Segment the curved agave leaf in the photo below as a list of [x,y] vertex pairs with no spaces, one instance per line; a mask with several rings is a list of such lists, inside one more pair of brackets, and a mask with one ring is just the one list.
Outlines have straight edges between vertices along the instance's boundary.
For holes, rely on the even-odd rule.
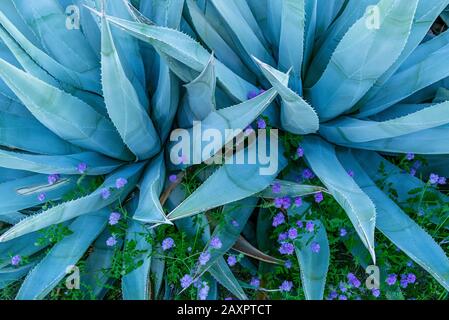
[[21,279],[22,278],[30,271],[30,269],[34,267],[35,263],[31,263],[24,266],[8,268],[1,269],[0,272],[0,289],[4,289],[6,287],[10,284]]
[[136,250],[143,251],[145,252],[140,254],[134,259],[141,259],[143,262],[141,266],[122,277],[122,294],[124,300],[149,300],[151,288],[149,278],[152,257],[150,256],[152,248],[151,244],[149,244],[143,235],[147,233],[147,231],[141,223],[136,221],[132,221],[127,231],[126,242],[132,241],[136,241]]
[[[41,70],[34,70],[40,74],[31,73],[35,76],[43,77],[52,79],[54,81],[56,79],[76,88],[77,88],[98,93],[102,92],[99,86],[99,75],[95,74],[83,74],[66,67],[48,55],[26,38],[4,14],[0,12],[0,23],[3,27],[1,34],[2,39],[19,61],[29,59],[27,67],[22,61],[21,63],[29,73],[32,65],[42,68]],[[13,39],[9,44],[8,42],[9,38]]]
[[449,137],[449,125],[444,125],[442,126],[428,129],[396,137],[360,143],[352,143],[349,145],[353,148],[396,153],[406,153],[410,152],[418,154],[449,154],[449,147],[445,142]]
[[305,1],[286,0],[282,2],[282,13],[279,46],[279,57],[278,66],[281,71],[286,72],[291,68],[293,76],[291,83],[294,92],[298,93],[302,93],[302,86],[301,73],[303,61],[304,49],[305,23]]
[[360,166],[368,167],[373,164],[370,158],[365,157],[359,158],[358,153],[355,154],[356,158],[350,153],[339,153],[339,155],[346,167],[354,171],[356,180],[366,194],[375,202],[377,210],[376,227],[398,247],[402,250],[412,259],[432,275],[446,290],[449,290],[449,261],[444,252],[429,234],[428,234],[403,212],[389,197],[380,190]]
[[0,115],[0,142],[2,146],[6,146],[13,149],[21,149],[29,152],[33,152],[43,154],[60,154],[60,155],[73,153],[81,151],[79,150],[81,149],[63,140],[49,130],[39,122],[33,118],[19,116],[1,112]]
[[[307,300],[322,300],[323,298],[330,258],[330,251],[326,231],[323,224],[319,221],[315,221],[317,228],[318,226],[316,234],[306,234],[294,242],[295,246],[295,251],[299,262],[302,282],[305,296]],[[320,245],[320,249],[318,253],[313,252],[310,247],[312,243],[316,243]]]
[[[180,144],[172,142],[172,146],[170,146],[170,156],[174,159],[181,156],[187,157],[186,164],[180,164],[175,168],[179,169],[187,166],[193,163],[205,162],[209,160],[226,145],[232,142],[235,137],[242,133],[243,129],[247,127],[261,114],[266,110],[278,93],[273,88],[254,98],[236,105],[226,108],[217,110],[211,113],[202,121],[195,124],[194,127],[186,131],[181,131],[175,130],[170,137],[170,141],[176,141],[177,137],[181,138]],[[221,135],[217,137],[215,134],[208,136],[209,131],[216,132],[220,131]],[[203,138],[213,140],[204,146]],[[190,148],[186,153],[186,139]],[[180,150],[183,154],[178,154]]]
[[215,96],[216,84],[215,66],[214,68],[215,60],[212,54],[211,58],[203,72],[195,79],[191,82],[185,85],[186,90],[186,94],[178,112],[178,123],[180,127],[189,128],[193,126],[194,121],[203,121],[208,115],[216,110]]
[[[449,44],[434,52],[422,61],[401,72],[394,75],[384,84],[381,91],[360,109],[359,117],[366,117],[384,110],[398,102],[410,96],[414,93],[445,78],[449,77],[449,68],[444,63],[449,51]],[[410,81],[411,78],[415,81]]]
[[46,247],[46,245],[37,245],[37,240],[42,237],[42,233],[38,232],[34,232],[10,241],[2,243],[0,243],[0,260],[1,262],[0,267],[2,268],[6,266],[11,264],[11,256],[17,255],[26,256],[31,256],[37,253]]
[[240,300],[249,300],[239,283],[235,277],[227,264],[223,258],[219,258],[217,262],[212,266],[208,270],[211,275],[222,285]]
[[381,122],[370,121],[366,120],[360,120],[349,117],[340,118],[334,121],[323,124],[320,128],[320,134],[328,140],[338,144],[349,145],[353,142],[358,143],[376,140],[392,138],[444,125],[449,123],[449,101],[443,103],[434,105],[405,116]]
[[374,238],[374,230],[376,222],[376,209],[370,198],[366,195],[349,175],[337,158],[334,147],[318,137],[312,136],[304,137],[303,145],[306,160],[310,166],[337,201],[347,213],[358,234],[370,253],[375,263]]
[[6,168],[22,170],[45,174],[52,174],[57,173],[62,174],[75,175],[79,174],[77,167],[79,163],[84,163],[88,164],[87,175],[101,175],[109,173],[122,165],[119,161],[114,160],[93,152],[85,152],[74,154],[67,154],[63,156],[53,156],[30,154],[8,151],[0,150],[0,166]]
[[39,174],[25,177],[20,177],[15,180],[5,182],[0,184],[0,214],[6,214],[38,205],[43,203],[47,200],[42,201],[38,199],[38,196],[43,193],[46,195],[46,199],[52,201],[58,200],[76,187],[77,181],[77,177],[63,176],[54,184],[49,184],[48,180],[48,176]]
[[316,29],[316,38],[319,39],[326,33],[327,34],[329,28],[334,21],[337,16],[342,8],[346,4],[344,0],[336,0],[330,2],[326,0],[317,0],[317,12],[320,12],[317,16]]
[[[153,26],[128,21],[107,16],[107,19],[112,23],[122,28],[136,37],[141,40],[152,44],[159,52],[180,62],[199,73],[205,68],[209,60],[210,54],[195,41],[188,36],[178,31],[168,28]],[[246,101],[248,92],[257,88],[235,74],[219,61],[217,61],[216,69],[218,81],[229,95],[238,101]],[[174,68],[169,60],[170,69],[185,81],[192,81],[193,78],[186,79],[183,75],[179,73],[178,68]]]
[[140,191],[139,204],[132,219],[145,223],[158,224],[163,223],[172,224],[166,217],[159,199],[163,188],[164,187],[166,172],[163,153],[162,153],[148,165],[140,184]]
[[222,213],[224,222],[219,224],[215,229],[212,236],[221,239],[222,243],[222,247],[219,249],[213,249],[207,244],[203,252],[210,252],[210,260],[204,265],[200,266],[195,272],[195,279],[200,277],[225,254],[230,250],[239,237],[254,209],[257,203],[258,199],[253,197],[250,197],[224,206]]
[[[273,172],[267,172],[262,174],[259,171],[263,166],[259,159],[257,163],[253,164],[239,164],[238,159],[249,159],[247,155],[255,154],[260,147],[255,142],[246,148],[241,150],[232,156],[232,164],[224,164],[213,174],[191,195],[167,215],[170,220],[175,220],[193,215],[233,202],[249,197],[267,188],[277,175],[286,166],[286,160],[283,156],[282,148],[278,151],[279,163]],[[275,146],[271,146],[271,152],[276,152],[273,150]],[[221,191],[226,190],[226,192]]]
[[118,244],[114,247],[107,246],[106,241],[111,235],[110,231],[106,228],[100,235],[94,243],[92,247],[92,251],[87,258],[85,264],[85,271],[81,275],[81,289],[86,296],[92,299],[102,299],[107,292],[107,286],[109,279],[108,273],[104,271],[109,270],[112,266],[114,255],[116,251],[116,248],[121,248],[122,239],[117,239]]
[[[288,181],[280,180],[275,180],[270,186],[260,193],[259,193],[258,197],[273,199],[279,197],[297,197],[309,195],[321,192],[327,192],[326,189],[319,186],[308,185],[304,185]],[[277,193],[273,193],[272,187],[275,183],[281,187],[281,191]]]
[[109,115],[125,143],[138,159],[147,159],[155,155],[161,147],[159,138],[151,120],[146,111],[145,107],[141,105],[137,94],[132,83],[133,79],[128,79],[124,70],[114,42],[108,22],[102,16],[102,78],[103,90],[107,109]]
[[9,181],[22,178],[33,175],[33,173],[32,172],[16,170],[9,169],[0,167],[0,183],[8,182]]
[[191,23],[195,30],[204,42],[214,53],[220,61],[221,61],[239,76],[248,81],[254,83],[254,75],[252,74],[241,60],[237,53],[235,53],[233,49],[221,36],[217,30],[209,22],[198,7],[197,3],[193,0],[187,0],[186,2]]
[[13,0],[15,6],[29,27],[39,39],[43,45],[53,56],[57,61],[66,67],[99,80],[99,68],[98,61],[80,30],[70,30],[65,28],[67,17],[63,11],[57,0],[46,0],[30,3],[24,0]]
[[227,1],[215,0],[210,0],[211,4],[215,7],[218,13],[222,18],[225,25],[230,31],[228,33],[237,45],[236,46],[237,52],[251,70],[256,74],[260,74],[260,72],[251,59],[251,55],[254,55],[267,62],[271,65],[275,65],[275,62],[268,50],[260,40],[251,27],[244,18],[234,0]]
[[317,17],[318,14],[317,11],[318,0],[310,0],[305,2],[305,14],[306,18],[305,33],[304,58],[303,56],[303,70],[302,75],[305,76],[307,70],[309,65],[310,59],[311,59],[315,41]]
[[317,115],[311,106],[287,86],[288,80],[288,75],[282,73],[257,59],[258,58],[253,57],[258,64],[267,79],[279,93],[282,98],[281,119],[282,126],[287,130],[295,134],[304,134],[315,133],[319,127],[319,120]]
[[102,211],[77,218],[70,226],[70,228],[73,234],[67,236],[62,240],[56,244],[34,269],[28,274],[19,291],[16,298],[20,300],[42,299],[63,279],[66,274],[67,267],[75,265],[89,247],[91,243],[100,233],[106,225],[107,219],[107,210]]
[[13,225],[19,222],[27,216],[23,214],[18,212],[9,212],[11,213],[1,214],[0,217],[0,221],[9,224]]
[[21,100],[24,104],[37,119],[48,128],[62,138],[76,145],[90,149],[96,150],[110,156],[129,161],[132,157],[121,142],[120,137],[110,121],[99,114],[88,105],[80,100],[20,70],[0,59],[0,76]]
[[[361,99],[359,104],[364,110],[365,115],[378,113],[377,104],[371,105],[370,100],[382,91],[385,84],[423,40],[434,22],[445,7],[449,4],[449,0],[430,0],[428,1],[419,1],[409,37],[406,45],[400,56],[384,75],[378,79],[375,85],[370,90],[363,99]],[[371,111],[368,105],[375,108]]]
[[[17,237],[46,227],[51,225],[60,223],[79,216],[105,208],[117,200],[126,197],[136,184],[139,178],[143,167],[142,163],[126,166],[107,177],[105,181],[99,189],[87,196],[57,205],[41,213],[31,216],[17,224],[0,236],[0,242],[8,241]],[[124,178],[128,181],[125,187],[121,189],[114,190],[117,178]],[[102,189],[112,190],[110,195],[106,200],[102,196]]]
[[[368,12],[352,26],[340,42],[334,52],[330,62],[319,81],[310,89],[310,98],[319,115],[321,120],[328,120],[347,111],[362,98],[365,93],[373,86],[375,82],[399,57],[407,42],[417,5],[418,0],[381,0],[378,5],[380,13],[380,28],[367,28],[367,22],[370,18],[370,13]],[[362,57],[362,63],[354,57]],[[390,52],[386,56],[384,52]],[[328,92],[333,92],[329,96]],[[353,93],[348,96],[348,92]]]
[[244,237],[240,236],[237,240],[233,248],[234,249],[239,252],[247,256],[266,263],[281,265],[283,262],[282,260],[272,257],[264,253],[255,247],[247,240]]

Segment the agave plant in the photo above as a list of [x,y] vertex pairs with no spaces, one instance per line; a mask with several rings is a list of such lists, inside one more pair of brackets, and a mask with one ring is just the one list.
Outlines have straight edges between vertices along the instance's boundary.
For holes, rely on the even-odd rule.
[[[429,162],[428,169],[445,175],[449,161],[447,81],[449,75],[447,31],[437,36],[427,33],[441,13],[445,19],[449,0],[174,0],[106,0],[1,0],[0,5],[0,69],[1,129],[0,141],[1,193],[0,216],[4,230],[0,237],[1,287],[24,277],[17,299],[42,299],[65,278],[67,269],[84,259],[86,272],[81,281],[89,285],[95,298],[104,296],[107,278],[98,279],[95,274],[111,265],[115,248],[133,239],[143,263],[122,277],[122,291],[124,299],[149,299],[149,273],[164,274],[163,262],[151,258],[152,246],[147,240],[161,224],[173,224],[188,235],[195,236],[195,215],[208,226],[201,240],[211,257],[191,274],[196,278],[209,277],[243,300],[247,294],[222,257],[231,248],[269,263],[280,263],[240,235],[252,216],[259,214],[258,235],[266,227],[259,199],[302,196],[322,192],[332,195],[347,214],[374,264],[376,259],[374,235],[376,228],[449,290],[449,261],[440,246],[400,208],[414,189],[424,187],[428,183],[398,168],[390,160],[392,155],[414,152]],[[259,175],[262,164],[225,164],[203,172],[203,184],[187,196],[179,182],[190,163],[171,163],[169,134],[178,127],[192,131],[194,121],[201,121],[204,128],[245,129],[262,116],[282,136],[298,137],[306,162],[323,185],[305,185],[292,179],[300,168],[285,169],[289,161],[280,145],[278,170],[272,175]],[[312,236],[321,249],[317,255],[309,250],[310,238],[302,238],[294,242],[301,273],[303,290],[307,299],[323,299],[330,252],[324,227]],[[125,239],[116,239],[108,226],[120,218],[110,212],[123,205],[130,218]],[[57,226],[68,228],[71,233],[55,243],[35,243],[44,232]],[[205,212],[221,207],[225,224],[209,225]],[[258,147],[253,143],[227,156],[236,157]],[[378,185],[380,165],[388,171],[385,183]],[[448,216],[430,216],[431,223],[444,223]],[[398,193],[394,201],[386,191],[393,185]],[[204,156],[201,148],[198,155],[206,164],[213,154]],[[224,147],[227,141],[219,141],[217,147]],[[447,196],[435,190],[444,202]],[[212,240],[221,239],[219,247]],[[29,257],[19,264],[20,257]]]

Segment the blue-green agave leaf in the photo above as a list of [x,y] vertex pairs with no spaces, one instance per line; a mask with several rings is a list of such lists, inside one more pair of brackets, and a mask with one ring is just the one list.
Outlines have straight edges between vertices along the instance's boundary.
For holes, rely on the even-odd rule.
[[102,211],[77,218],[69,227],[73,233],[69,235],[52,247],[48,254],[33,268],[25,279],[16,297],[19,300],[44,299],[47,294],[66,276],[67,268],[76,264],[89,247],[94,239],[99,235],[106,225],[107,221],[107,210]]
[[165,223],[171,224],[166,217],[159,199],[164,186],[166,175],[166,170],[164,160],[164,155],[162,152],[158,157],[153,160],[148,165],[140,183],[140,192],[139,203],[134,215],[133,219],[137,220],[144,223],[158,224]]
[[310,166],[329,191],[346,212],[354,226],[359,236],[369,251],[375,263],[374,238],[374,232],[376,221],[376,209],[373,203],[370,199],[360,188],[355,181],[351,178],[338,159],[334,147],[320,138],[315,136],[307,136],[302,143],[304,150],[306,160]]
[[[371,13],[368,12],[352,26],[340,42],[334,52],[330,62],[319,81],[310,89],[310,98],[319,115],[321,120],[328,120],[347,111],[362,98],[365,93],[373,86],[375,82],[399,57],[407,42],[418,2],[417,0],[382,0],[378,3],[380,24],[380,28],[367,28]],[[388,55],[383,54],[389,51]],[[360,57],[361,61],[356,58]]]
[[24,104],[37,119],[48,128],[62,138],[78,146],[98,151],[110,156],[129,161],[132,157],[127,150],[121,141],[120,137],[110,121],[102,116],[84,102],[20,70],[1,59],[0,60],[0,76],[21,100]]
[[109,115],[125,143],[138,159],[147,159],[155,155],[160,150],[160,141],[152,122],[146,110],[146,106],[142,106],[133,84],[134,79],[128,79],[124,70],[113,39],[109,24],[103,16],[102,21],[102,78],[103,90],[107,109]]
[[372,165],[371,158],[363,156],[359,158],[357,153],[353,156],[349,151],[340,153],[339,155],[343,163],[355,173],[354,177],[363,190],[373,200],[376,205],[377,210],[376,227],[398,247],[428,272],[447,290],[449,290],[449,260],[439,245],[434,241],[430,235],[419,226],[395,204],[396,203],[380,190],[362,168],[368,166]]
[[[88,213],[96,211],[106,207],[119,199],[124,199],[137,183],[144,165],[141,163],[130,165],[120,169],[108,176],[100,188],[87,196],[70,201],[62,203],[40,213],[29,217],[15,225],[3,234],[0,238],[0,242],[11,240],[17,237],[46,227],[51,225],[60,223]],[[121,189],[115,189],[115,183],[118,178],[123,178],[128,180],[127,184]],[[104,200],[102,194],[106,190],[111,190],[110,196]]]
[[261,68],[263,73],[268,80],[279,93],[282,98],[281,115],[281,121],[282,125],[286,130],[295,134],[308,134],[318,132],[319,124],[319,120],[317,115],[311,106],[302,98],[288,87],[284,78],[288,79],[288,75],[282,73],[257,59],[258,58],[253,57]]
[[[295,251],[298,259],[304,293],[307,300],[322,300],[323,298],[330,258],[330,251],[326,231],[324,225],[319,221],[314,221],[317,228],[316,234],[306,234],[294,242],[295,246]],[[312,252],[311,245],[315,243],[319,244],[320,248],[319,252]]]
[[[298,197],[305,196],[321,192],[328,192],[325,188],[319,186],[309,185],[305,185],[293,182],[282,180],[274,180],[269,187],[264,190],[257,195],[263,198],[273,199],[279,197]],[[281,188],[280,192],[276,193],[273,192],[272,187],[274,184],[279,185]]]

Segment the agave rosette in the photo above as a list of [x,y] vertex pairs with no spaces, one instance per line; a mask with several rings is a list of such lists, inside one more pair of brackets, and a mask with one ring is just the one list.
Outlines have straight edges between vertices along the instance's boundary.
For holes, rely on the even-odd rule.
[[[224,246],[194,275],[212,277],[239,298],[246,298],[245,292],[223,259],[223,255],[234,246],[238,250],[273,263],[279,262],[263,254],[239,236],[252,213],[257,212],[258,198],[273,198],[272,184],[279,184],[284,195],[299,196],[324,191],[332,195],[346,212],[363,244],[375,262],[374,234],[376,228],[427,271],[445,288],[449,290],[449,261],[440,246],[377,185],[379,165],[388,168],[388,181],[400,190],[399,201],[407,201],[408,191],[427,184],[400,170],[382,155],[417,153],[429,161],[430,167],[444,175],[448,161],[449,103],[446,88],[449,75],[447,32],[432,37],[427,33],[441,13],[445,19],[449,0],[211,0],[207,1],[119,0],[100,1],[96,0],[3,0],[0,4],[0,105],[1,127],[0,186],[3,201],[0,205],[0,219],[8,226],[0,236],[1,286],[24,277],[17,299],[42,299],[65,277],[67,266],[74,265],[87,254],[87,277],[97,298],[104,295],[103,285],[109,280],[93,281],[93,272],[110,266],[113,250],[104,245],[111,234],[107,227],[111,208],[125,202],[132,218],[126,239],[135,239],[140,250],[152,251],[143,234],[162,224],[173,224],[188,234],[192,231],[192,217],[223,206],[227,221],[238,221],[238,228],[221,224],[203,236],[206,247],[211,236],[220,236]],[[325,187],[303,185],[285,180],[276,180],[288,161],[280,151],[278,172],[270,175],[259,175],[261,164],[245,165],[224,164],[204,178],[204,183],[187,198],[179,185],[171,191],[167,176],[187,167],[173,165],[168,159],[168,139],[172,130],[179,127],[191,130],[193,121],[201,121],[206,127],[220,129],[244,129],[262,115],[282,132],[301,136],[305,160]],[[304,249],[305,239],[295,242],[305,296],[309,299],[322,299],[329,263],[329,247],[324,227],[314,237],[321,247],[319,255]],[[143,264],[122,278],[123,297],[128,300],[149,298],[148,276],[152,268],[151,256],[144,255]],[[73,233],[51,247],[34,245],[42,230],[55,225],[66,225]],[[99,176],[105,179],[96,190],[65,202],[65,195],[78,186],[88,184]],[[65,8],[72,5],[79,9],[81,28],[68,28]],[[8,257],[11,253],[32,258],[18,268],[12,267]],[[168,188],[167,215],[160,200],[162,191]],[[249,100],[248,93],[267,90]],[[433,223],[440,223],[446,217],[432,217]],[[247,153],[255,144],[237,152]]]

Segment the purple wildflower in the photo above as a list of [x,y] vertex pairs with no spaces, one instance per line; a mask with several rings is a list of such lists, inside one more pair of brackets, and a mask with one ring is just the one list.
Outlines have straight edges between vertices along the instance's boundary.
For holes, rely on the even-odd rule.
[[338,299],[341,300],[348,300],[347,296],[345,295],[339,295]]
[[445,185],[446,183],[446,177],[439,177],[438,182],[439,185]]
[[397,280],[397,275],[395,274],[390,274],[387,276],[386,283],[390,286],[391,286],[395,284]]
[[278,237],[278,242],[282,242],[286,240],[287,240],[288,236],[288,233],[286,232],[282,232],[284,233],[280,233]]
[[42,202],[46,200],[46,194],[44,193],[40,193],[37,198],[38,198],[39,201]]
[[324,196],[323,196],[322,192],[318,192],[320,193],[316,193],[314,196],[315,201],[316,203],[320,203],[324,200]]
[[416,174],[416,169],[415,168],[411,168],[410,171],[410,175],[415,176]]
[[319,253],[320,251],[320,244],[316,242],[312,242],[311,247],[311,251],[314,253]]
[[263,118],[259,118],[257,121],[257,125],[258,129],[266,129],[267,126],[265,120]]
[[260,286],[260,279],[256,277],[253,277],[250,282],[250,285],[257,288]]
[[287,196],[283,198],[283,208],[286,209],[290,208],[291,204],[291,200],[290,197]]
[[314,173],[309,169],[307,168],[303,170],[302,175],[304,179],[313,179],[315,177]]
[[415,157],[414,153],[407,153],[406,155],[406,159],[409,161],[413,160]]
[[407,275],[407,280],[409,284],[414,284],[416,282],[416,278],[415,274],[411,273],[410,273],[408,274]]
[[121,214],[117,212],[112,212],[109,217],[109,223],[110,225],[114,225],[118,224],[118,223],[121,218]]
[[58,174],[52,174],[48,176],[48,183],[51,185],[55,184],[60,178],[60,175]]
[[254,130],[251,125],[249,125],[245,128],[244,132],[245,136],[248,136],[252,134],[253,132],[254,134]]
[[86,163],[82,162],[83,163],[79,163],[77,166],[77,169],[80,174],[84,174],[86,172],[88,165]]
[[379,289],[374,289],[376,288],[372,289],[372,295],[377,298],[379,297],[381,293]]
[[177,180],[177,175],[171,175],[169,176],[169,180],[171,183],[175,183]]
[[413,266],[413,262],[411,260],[406,263],[407,267],[412,267]]
[[123,188],[128,182],[127,179],[123,178],[118,178],[116,181],[116,188],[119,189]]
[[203,286],[199,289],[198,294],[199,300],[206,300],[209,293],[210,288],[206,282],[203,282],[202,285]]
[[162,247],[163,251],[169,250],[170,249],[174,247],[175,247],[175,241],[170,237],[166,237],[162,242]]
[[281,187],[280,183],[277,182],[273,184],[272,188],[272,192],[276,194],[276,193],[280,193],[281,191]]
[[361,284],[360,280],[352,273],[349,273],[347,276],[349,283],[356,288],[359,288]]
[[181,283],[181,287],[184,289],[188,288],[193,282],[193,280],[191,276],[187,274],[183,276],[180,281]]
[[345,283],[341,282],[340,281],[339,287],[340,291],[345,292],[348,290],[348,289]]
[[294,239],[298,237],[298,232],[296,228],[290,228],[288,231],[288,238],[293,240]]
[[405,289],[406,288],[407,288],[409,283],[407,277],[407,275],[403,274],[402,276],[401,274],[400,286]]
[[298,157],[298,158],[302,158],[304,155],[304,151],[302,147],[298,146],[297,151],[296,149],[296,153]]
[[302,220],[301,222],[300,220],[296,222],[296,224],[298,227],[299,228],[303,228],[303,225],[304,227]]
[[332,290],[329,294],[328,298],[329,300],[333,300],[337,298],[338,297],[338,293],[334,290]]
[[279,286],[280,291],[283,292],[287,292],[291,291],[291,290],[293,287],[293,283],[290,281],[285,280],[281,285],[282,286]]
[[109,198],[111,194],[110,190],[107,188],[103,188],[100,192],[100,194],[102,198],[103,199],[105,200]]
[[292,255],[294,252],[294,248],[293,244],[285,242],[283,243],[282,243],[279,249],[279,252],[284,255]]
[[347,234],[347,230],[345,228],[341,228],[340,231],[340,237],[345,237]]
[[436,174],[432,173],[431,175],[430,173],[429,182],[432,184],[437,184],[439,180],[439,176]]
[[11,260],[11,264],[14,266],[18,266],[20,263],[22,259],[20,255],[16,255],[12,257]]
[[213,237],[210,241],[210,246],[215,249],[220,249],[222,247],[222,243],[220,239],[217,237]]
[[301,207],[302,205],[302,198],[300,197],[296,197],[294,201],[295,206],[297,207]]
[[106,240],[106,244],[107,246],[112,247],[116,245],[117,244],[117,240],[115,236],[113,236],[115,235],[111,236]]
[[279,212],[273,219],[272,226],[275,227],[276,227],[284,223],[285,222],[285,218],[283,214],[284,213]]
[[292,266],[292,262],[290,260],[286,260],[284,264],[285,268],[290,269]]
[[228,265],[232,267],[233,266],[237,263],[237,258],[233,255],[232,255],[228,257],[227,261]]
[[282,197],[278,197],[274,199],[274,204],[276,208],[282,208],[283,206],[284,201]]
[[313,232],[314,230],[314,228],[315,226],[313,221],[307,221],[306,226],[306,230],[309,232]]
[[198,259],[199,263],[199,264],[203,266],[207,264],[207,263],[210,259],[211,258],[211,254],[208,252],[202,252],[199,257]]

